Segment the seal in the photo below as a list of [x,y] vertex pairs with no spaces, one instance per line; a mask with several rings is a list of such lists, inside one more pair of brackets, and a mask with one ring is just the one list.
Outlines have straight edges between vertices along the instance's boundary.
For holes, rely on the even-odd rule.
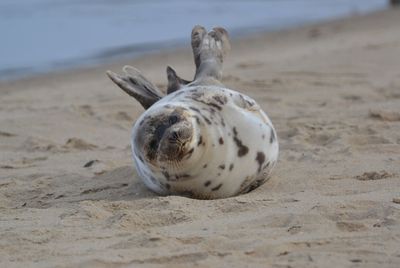
[[141,74],[138,70],[130,66],[125,66],[123,70],[125,74],[121,76],[108,70],[107,75],[123,90],[138,101],[146,110],[137,120],[132,129],[131,140],[133,157],[138,175],[149,189],[161,195],[173,194],[202,199],[212,199],[229,197],[248,192],[262,185],[269,177],[278,157],[279,146],[276,131],[267,115],[253,99],[241,93],[227,88],[221,83],[223,59],[230,46],[227,31],[219,26],[208,32],[201,26],[195,26],[192,31],[191,41],[196,69],[195,78],[191,81],[180,78],[171,67],[167,67],[168,86],[166,95]]

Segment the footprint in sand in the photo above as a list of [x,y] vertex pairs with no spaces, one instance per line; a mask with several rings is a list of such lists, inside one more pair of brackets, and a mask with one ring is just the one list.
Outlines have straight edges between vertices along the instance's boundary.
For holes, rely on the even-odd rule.
[[90,150],[98,148],[96,145],[92,144],[87,142],[82,139],[73,137],[68,139],[63,147],[63,148],[67,149],[86,150]]
[[364,224],[353,222],[337,222],[336,225],[339,230],[348,232],[352,232],[363,231],[367,230],[367,228]]
[[250,61],[246,62],[242,62],[237,64],[236,67],[242,69],[256,68],[260,67],[264,65],[264,63],[259,61]]
[[23,157],[22,159],[12,162],[12,164],[8,165],[1,165],[0,168],[5,169],[16,169],[33,167],[37,166],[35,164],[35,163],[47,160],[49,158],[45,157],[37,157],[31,158]]
[[356,102],[362,102],[362,97],[357,95],[342,95],[341,98],[347,101]]
[[349,137],[349,144],[357,146],[367,146],[383,144],[392,144],[392,142],[382,136],[374,135],[355,135],[357,136],[353,136]]
[[113,118],[117,119],[115,120],[123,121],[127,121],[131,123],[133,121],[134,121],[132,117],[128,115],[128,113],[124,111],[121,111],[117,112],[117,113],[113,115]]
[[73,106],[73,110],[77,111],[81,116],[94,116],[95,114],[91,105],[85,104],[86,105]]
[[[121,167],[110,170],[110,166],[100,161],[91,160],[85,164],[92,166],[87,167],[93,171],[97,171],[97,164],[102,170],[101,174],[98,174],[90,179],[82,181],[80,188],[79,193],[76,197],[80,200],[84,200],[88,198],[92,200],[100,200],[104,199],[113,200],[119,200],[124,197],[129,199],[136,198],[152,196],[153,195],[139,180],[135,174],[134,168],[130,166]],[[108,171],[105,170],[107,167]]]
[[57,145],[57,144],[51,141],[44,139],[32,137],[28,137],[22,144],[20,147],[22,150],[30,152],[38,152],[36,151],[43,152],[52,152],[54,153],[62,151]]
[[377,93],[381,95],[387,100],[399,99],[400,97],[400,93],[399,89],[400,87],[400,83],[394,83],[386,87],[378,88],[376,89]]
[[374,171],[370,172],[366,172],[361,175],[355,176],[354,178],[361,181],[378,180],[395,177],[394,176],[394,174],[389,173],[383,170],[383,171],[378,172]]
[[305,139],[305,141],[313,145],[322,146],[327,146],[340,139],[340,135],[338,134],[334,134],[327,132],[325,132],[320,133],[310,133]]
[[0,131],[0,137],[14,137],[18,135],[11,133],[3,131]]
[[391,122],[400,121],[400,112],[389,111],[375,110],[371,110],[370,113],[370,117],[376,119],[383,121]]

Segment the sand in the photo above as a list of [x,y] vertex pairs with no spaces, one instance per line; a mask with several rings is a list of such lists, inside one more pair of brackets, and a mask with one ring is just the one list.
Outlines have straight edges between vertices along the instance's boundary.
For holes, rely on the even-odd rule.
[[165,52],[107,66],[48,75],[0,84],[0,267],[223,267],[400,267],[400,9],[383,12],[251,37],[233,41],[232,50],[226,61],[224,81],[227,86],[252,96],[267,111],[277,130],[281,148],[279,162],[270,180],[261,187],[246,195],[220,200],[196,200],[174,196],[160,197],[148,191],[138,179],[131,158],[129,145],[130,127],[143,110],[136,101],[114,86],[105,75],[107,68],[118,72],[125,63],[139,68],[159,86],[166,87],[165,66],[170,64],[185,78],[190,79],[194,71],[190,49]]

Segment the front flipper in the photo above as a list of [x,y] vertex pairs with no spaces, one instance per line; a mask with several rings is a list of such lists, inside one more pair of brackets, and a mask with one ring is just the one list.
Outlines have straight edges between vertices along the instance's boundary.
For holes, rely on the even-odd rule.
[[179,77],[176,73],[175,70],[168,66],[166,70],[167,74],[168,82],[167,94],[169,94],[178,90],[183,86],[188,84],[192,81],[188,81]]
[[107,71],[108,77],[124,91],[129,95],[133,97],[146,109],[147,109],[152,105],[163,97],[163,93],[154,85],[146,78],[135,68],[131,66],[124,66],[123,70],[125,74],[123,75],[119,75],[111,71]]

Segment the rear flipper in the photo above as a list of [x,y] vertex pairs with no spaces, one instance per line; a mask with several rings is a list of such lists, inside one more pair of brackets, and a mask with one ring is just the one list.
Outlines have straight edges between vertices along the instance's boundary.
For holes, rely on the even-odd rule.
[[213,28],[213,30],[207,33],[207,30],[203,27],[198,25],[193,28],[191,35],[191,42],[196,70],[194,80],[190,82],[180,78],[172,68],[168,67],[167,72],[169,84],[168,85],[168,94],[180,89],[183,85],[190,84],[187,86],[208,85],[215,85],[222,86],[221,80],[222,76],[223,59],[225,55],[230,49],[230,44],[227,31],[223,28],[219,27]]
[[202,80],[216,80],[217,84],[220,83],[222,76],[223,58],[230,49],[230,45],[227,31],[223,28],[219,27],[213,28],[214,29],[206,34],[204,28],[200,26],[195,26],[192,31],[192,46],[196,67],[195,79],[196,84]]
[[135,68],[130,66],[124,66],[123,70],[125,74],[121,76],[111,71],[107,71],[107,74],[112,81],[116,84],[124,91],[129,95],[133,97],[146,109],[162,98],[164,94]]
[[179,77],[176,73],[175,70],[168,66],[166,70],[167,74],[168,81],[167,94],[169,94],[178,90],[183,86],[188,84],[192,81],[188,81]]

